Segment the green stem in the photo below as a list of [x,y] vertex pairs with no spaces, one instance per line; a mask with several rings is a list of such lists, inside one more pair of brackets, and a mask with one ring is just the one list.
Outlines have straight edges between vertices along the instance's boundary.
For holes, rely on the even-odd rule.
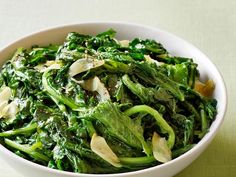
[[53,87],[51,83],[51,80],[49,78],[50,74],[49,71],[51,70],[44,72],[43,76],[42,77],[42,83],[44,88],[50,95],[50,96],[54,98],[60,102],[63,103],[69,107],[73,110],[77,111],[80,107],[79,105],[74,102],[75,101],[65,96],[60,93],[54,88]]
[[9,146],[13,148],[26,153],[32,157],[39,161],[46,162],[48,162],[50,159],[46,156],[38,152],[32,150],[31,147],[30,147],[26,145],[22,145],[15,142],[11,140],[7,139],[5,139],[5,143]]
[[196,144],[189,144],[179,149],[173,151],[172,154],[173,159],[178,157],[188,151],[193,148]]
[[128,87],[130,91],[140,98],[140,101],[141,99],[142,103],[146,103],[151,102],[152,98],[153,100],[153,95],[154,95],[151,89],[150,88],[148,89],[146,88],[142,85],[138,83],[135,83],[132,81],[131,80],[127,74],[125,74],[122,78],[123,83]]
[[37,128],[37,123],[34,123],[30,124],[25,127],[13,130],[11,130],[3,132],[0,133],[0,137],[7,137],[21,134],[25,134],[36,130]]
[[141,112],[145,112],[151,114],[156,120],[158,125],[161,129],[163,133],[168,133],[169,136],[167,142],[169,148],[172,149],[174,145],[175,141],[175,134],[172,128],[158,112],[154,109],[146,105],[137,105],[139,106],[135,106],[125,111],[125,114],[129,116],[131,116],[133,114]]
[[83,147],[79,144],[77,144],[69,142],[65,142],[63,145],[65,148],[70,150],[78,154],[79,154],[80,157],[90,159],[92,161],[97,161],[97,162],[102,164],[102,163],[106,162],[106,161],[96,154],[90,149]]
[[200,122],[201,121],[201,117],[199,113],[195,108],[193,105],[186,101],[184,101],[183,103],[182,101],[182,105],[190,112],[195,116],[196,120]]
[[189,85],[191,89],[193,89],[195,85],[196,71],[196,65],[192,64],[189,66],[189,78],[188,85]]
[[84,119],[82,119],[82,121],[85,127],[86,127],[89,134],[90,138],[92,137],[95,132],[96,134],[96,131],[91,121]]
[[123,166],[124,165],[131,165],[138,166],[149,165],[151,163],[156,162],[156,159],[152,156],[147,156],[143,157],[120,157],[119,159]]
[[160,84],[163,87],[168,90],[181,101],[184,101],[185,100],[185,96],[184,95],[179,88],[179,84],[178,84],[171,80],[163,74],[158,72],[156,72],[156,79]]
[[199,138],[203,138],[203,136],[207,133],[209,125],[208,126],[208,122],[205,111],[206,110],[202,109],[200,110],[201,120],[201,133],[199,134]]

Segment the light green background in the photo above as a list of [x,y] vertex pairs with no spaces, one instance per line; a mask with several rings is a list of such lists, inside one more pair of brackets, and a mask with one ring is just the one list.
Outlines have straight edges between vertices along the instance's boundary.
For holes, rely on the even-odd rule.
[[[236,177],[236,116],[236,92],[235,88],[236,84],[236,0],[132,0],[35,0],[0,0],[0,48],[20,37],[44,28],[62,24],[97,20],[120,21],[126,21],[149,25],[163,29],[175,34],[183,38],[192,43],[205,53],[217,66],[225,79],[228,91],[228,109],[225,120],[216,137],[206,151],[193,163],[175,177]],[[24,177],[14,170],[14,166],[10,167],[0,158],[0,177]]]

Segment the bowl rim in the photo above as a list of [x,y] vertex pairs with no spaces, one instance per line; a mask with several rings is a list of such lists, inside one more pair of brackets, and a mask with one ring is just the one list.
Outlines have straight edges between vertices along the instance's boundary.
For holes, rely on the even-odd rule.
[[46,166],[41,165],[20,157],[0,144],[0,151],[7,154],[10,158],[15,159],[28,166],[32,166],[47,172],[56,174],[73,176],[74,177],[81,177],[79,176],[88,177],[107,177],[111,175],[115,177],[134,175],[142,174],[148,171],[156,170],[165,166],[170,166],[188,157],[192,153],[196,151],[200,147],[208,141],[213,139],[221,126],[225,116],[227,108],[227,91],[224,79],[223,79],[222,75],[216,65],[201,51],[196,47],[190,43],[174,34],[156,27],[130,22],[116,21],[87,21],[85,22],[71,23],[56,25],[48,28],[44,28],[28,34],[13,41],[7,43],[7,44],[0,48],[0,55],[5,50],[11,47],[15,44],[25,40],[30,37],[43,33],[53,30],[59,30],[65,28],[73,27],[77,26],[90,25],[120,25],[131,26],[139,28],[144,28],[151,31],[157,31],[180,41],[186,44],[192,48],[205,57],[215,70],[218,75],[219,79],[221,83],[221,88],[223,91],[221,94],[223,99],[221,100],[223,104],[221,115],[217,117],[218,119],[212,122],[216,124],[214,131],[210,131],[191,149],[180,156],[166,163],[162,164],[156,166],[134,171],[110,174],[95,174],[79,173],[64,171],[59,170],[50,168]]

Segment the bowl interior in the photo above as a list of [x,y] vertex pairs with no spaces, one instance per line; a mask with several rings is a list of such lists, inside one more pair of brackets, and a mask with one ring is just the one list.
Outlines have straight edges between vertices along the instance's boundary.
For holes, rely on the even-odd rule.
[[[82,24],[68,25],[66,26],[58,27],[32,34],[24,38],[20,39],[4,48],[5,49],[0,50],[0,65],[2,65],[5,61],[11,57],[14,52],[18,47],[29,48],[35,44],[43,46],[44,45],[53,44],[57,43],[58,44],[63,42],[67,34],[68,33],[74,31],[79,32],[85,34],[89,34],[94,35],[111,28],[118,32],[116,38],[121,40],[124,39],[132,39],[137,37],[144,38],[154,39],[158,41],[163,44],[166,49],[173,55],[193,58],[193,59],[198,65],[202,79],[205,80],[210,77],[215,83],[215,91],[213,96],[217,99],[218,103],[217,108],[218,113],[215,120],[212,125],[209,132],[198,144],[198,145],[188,152],[174,160],[170,163],[174,163],[181,159],[186,157],[193,152],[197,150],[198,146],[200,146],[208,141],[212,139],[223,120],[226,108],[226,92],[224,83],[222,78],[219,72],[212,62],[200,51],[196,48],[190,44],[183,40],[169,33],[162,31],[158,29],[138,25],[122,23],[86,23]],[[169,164],[167,163],[153,168],[160,168],[164,166]],[[0,149],[5,148],[0,145]]]

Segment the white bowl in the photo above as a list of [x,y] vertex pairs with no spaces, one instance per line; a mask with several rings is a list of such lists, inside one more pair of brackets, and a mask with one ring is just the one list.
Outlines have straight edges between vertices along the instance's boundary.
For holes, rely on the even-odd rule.
[[167,32],[155,28],[134,24],[118,22],[93,22],[89,23],[84,23],[61,26],[37,32],[20,39],[9,45],[0,51],[0,65],[2,65],[15,51],[18,47],[28,48],[35,44],[42,45],[61,43],[65,38],[68,33],[74,31],[86,34],[90,34],[93,35],[111,28],[117,31],[117,39],[131,39],[137,37],[155,39],[164,45],[164,46],[172,55],[189,57],[193,58],[196,63],[198,63],[202,79],[210,78],[214,80],[216,86],[213,97],[218,100],[217,109],[218,113],[210,128],[210,130],[196,146],[189,151],[177,158],[167,163],[142,170],[131,172],[115,174],[96,175],[90,174],[78,174],[70,172],[65,172],[48,168],[26,160],[16,155],[1,145],[0,146],[0,156],[5,162],[9,164],[15,169],[27,177],[40,177],[44,176],[51,177],[108,177],[112,176],[113,177],[139,177],[143,176],[148,177],[167,177],[175,175],[187,166],[199,156],[206,148],[210,143],[216,134],[223,120],[226,109],[227,103],[226,89],[222,78],[219,72],[213,63],[208,58],[208,57],[192,45],[176,36]]

